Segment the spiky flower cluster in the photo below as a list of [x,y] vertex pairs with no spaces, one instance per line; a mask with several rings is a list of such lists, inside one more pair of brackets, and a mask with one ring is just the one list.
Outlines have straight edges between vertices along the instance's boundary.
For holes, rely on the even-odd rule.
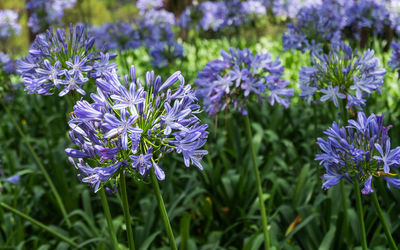
[[388,187],[393,186],[400,189],[400,179],[393,178],[396,174],[390,172],[400,166],[400,146],[392,149],[388,132],[391,126],[383,127],[383,116],[371,115],[367,118],[363,112],[358,112],[358,120],[348,120],[348,127],[341,127],[335,122],[323,133],[329,137],[325,140],[321,138],[317,139],[317,143],[321,149],[321,153],[316,155],[315,160],[320,161],[320,165],[324,165],[326,172],[322,177],[324,181],[322,188],[327,189],[337,184],[343,178],[351,182],[356,178],[361,182],[365,184],[361,192],[367,194],[374,192],[372,185],[372,177],[383,177],[387,183]]
[[83,25],[76,25],[75,30],[71,24],[68,37],[65,29],[58,29],[55,33],[47,29],[46,34],[38,35],[32,45],[26,58],[17,62],[18,66],[18,73],[20,73],[25,83],[25,89],[29,94],[36,93],[42,95],[50,95],[62,88],[58,95],[63,96],[71,91],[76,91],[83,95],[86,94],[82,87],[90,78],[95,79],[102,76],[107,72],[116,67],[116,63],[110,63],[109,60],[112,55],[106,54],[99,54],[92,49],[93,45],[95,41],[93,37],[88,38],[84,31]]
[[360,108],[365,105],[366,98],[374,91],[380,92],[380,89],[383,84],[383,79],[386,72],[385,69],[380,67],[380,63],[378,58],[374,57],[374,50],[369,50],[359,55],[355,49],[353,52],[352,48],[344,43],[332,45],[329,54],[320,54],[317,52],[312,52],[312,67],[302,67],[299,73],[300,87],[302,91],[299,96],[307,98],[310,103],[312,97],[321,101],[326,101],[331,100],[337,108],[339,105],[339,99],[344,99],[346,104],[346,108],[356,107]]
[[278,58],[274,61],[269,53],[254,54],[248,49],[243,50],[230,48],[228,52],[221,50],[222,59],[213,60],[206,65],[201,72],[198,73],[195,83],[198,88],[197,96],[203,99],[203,103],[207,112],[211,115],[215,115],[218,111],[229,109],[236,110],[237,108],[242,115],[248,115],[245,107],[248,99],[256,96],[259,102],[264,99],[269,101],[272,106],[277,102],[287,108],[291,102],[287,97],[293,96],[293,90],[286,88],[289,82],[281,79],[284,68]]
[[183,155],[184,162],[187,167],[193,164],[202,169],[200,160],[208,151],[200,149],[205,144],[208,134],[206,125],[202,125],[196,115],[200,110],[200,106],[195,104],[196,98],[190,85],[186,85],[180,72],[176,72],[163,83],[160,76],[155,77],[154,72],[147,72],[145,84],[135,77],[135,69],[131,66],[130,77],[125,76],[123,85],[120,81],[115,71],[105,74],[105,78],[97,80],[97,94],[91,94],[92,102],[78,101],[74,108],[69,125],[71,129],[69,133],[71,140],[78,146],[80,150],[68,148],[66,152],[72,162],[79,171],[82,182],[91,184],[95,192],[107,181],[122,170],[126,170],[138,178],[145,178],[153,169],[158,179],[162,181],[165,177],[164,171],[160,167],[160,160],[167,153],[174,151]]
[[287,24],[288,29],[282,37],[283,41],[283,46],[285,50],[294,49],[302,51],[312,50],[320,50],[325,45],[337,42],[341,37],[341,30],[344,24],[342,17],[338,14],[339,6],[333,3],[331,4],[326,3],[323,5],[315,5],[303,8],[299,11],[296,18],[296,22]]

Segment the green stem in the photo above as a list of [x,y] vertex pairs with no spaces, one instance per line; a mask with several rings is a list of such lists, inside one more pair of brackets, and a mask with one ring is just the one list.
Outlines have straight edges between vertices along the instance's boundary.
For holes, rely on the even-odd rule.
[[77,248],[78,246],[75,242],[69,239],[55,231],[38,221],[28,215],[17,210],[2,202],[0,202],[0,206],[21,217],[31,222],[35,225],[50,233],[64,241],[74,247]]
[[132,228],[131,224],[131,220],[129,210],[127,194],[126,189],[126,182],[124,173],[121,173],[120,176],[120,184],[122,204],[125,220],[127,232],[128,242],[129,248],[130,250],[134,250],[136,248],[135,247]]
[[398,249],[391,234],[388,226],[384,217],[380,206],[378,200],[377,196],[375,192],[373,192],[372,195],[373,202],[376,210],[378,214],[379,218],[381,222],[381,225],[383,225],[384,231],[387,239],[392,250],[396,250]]
[[113,248],[114,250],[118,250],[119,249],[118,244],[113,225],[110,211],[105,192],[103,188],[99,191],[100,193],[101,199],[103,208],[106,218],[110,235],[112,239],[113,244]]
[[366,236],[364,220],[363,215],[363,211],[361,197],[361,195],[358,178],[356,176],[354,179],[353,177],[355,191],[356,195],[356,202],[358,215],[360,223],[360,227],[362,242],[362,246],[363,250],[367,250],[368,249]]
[[36,153],[33,149],[30,143],[26,137],[24,133],[17,122],[16,122],[7,106],[2,102],[2,104],[8,115],[11,121],[14,125],[28,149],[32,155],[37,165],[41,171],[49,185],[55,197],[57,203],[63,215],[69,229],[71,227],[71,223],[67,215],[67,213],[59,194],[49,175],[47,171],[41,162],[40,159]]
[[153,187],[155,191],[157,199],[159,205],[159,209],[163,220],[165,229],[167,233],[168,239],[169,237],[170,248],[173,250],[177,250],[175,240],[171,226],[166,209],[164,203],[161,193],[158,183],[158,181],[155,175],[153,169],[150,174],[151,176]]
[[250,123],[248,115],[246,117],[245,115],[246,132],[247,138],[249,142],[249,146],[251,154],[253,168],[256,179],[257,188],[259,199],[260,207],[262,218],[264,235],[265,245],[265,249],[270,249],[270,245],[268,229],[267,224],[268,226],[267,220],[266,211],[263,199],[263,194],[261,180],[259,171],[257,165],[256,158],[256,154],[255,154],[252,142],[252,133],[250,125]]
[[346,196],[344,179],[343,178],[340,182],[341,198],[342,200],[343,216],[344,214],[343,229],[341,233],[344,240],[345,239],[347,238],[347,229],[349,224],[348,223],[347,205]]

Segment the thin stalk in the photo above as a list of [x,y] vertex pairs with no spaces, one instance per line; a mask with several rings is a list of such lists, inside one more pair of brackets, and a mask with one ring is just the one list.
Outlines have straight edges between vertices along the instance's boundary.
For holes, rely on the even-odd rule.
[[262,218],[263,227],[265,244],[265,249],[270,249],[270,245],[269,236],[267,225],[268,226],[265,206],[263,200],[263,194],[261,180],[259,171],[257,166],[256,159],[256,154],[255,154],[252,142],[252,133],[250,125],[250,123],[248,115],[246,117],[245,115],[246,132],[247,138],[249,142],[249,146],[251,154],[253,168],[256,179],[257,188],[259,199],[260,207]]
[[361,194],[358,180],[355,176],[355,178],[353,178],[355,191],[356,195],[356,202],[358,215],[360,223],[360,227],[362,242],[362,248],[363,250],[367,250],[368,249],[366,236],[363,212],[361,197]]
[[57,203],[63,215],[65,220],[68,227],[69,228],[71,227],[71,223],[69,219],[65,208],[61,198],[47,171],[41,162],[40,159],[32,147],[18,123],[16,122],[7,106],[2,102],[2,105],[6,111],[11,121],[14,125],[21,137],[36,162],[37,165],[41,171],[49,185],[55,197]]
[[35,225],[41,228],[46,231],[62,240],[69,244],[75,248],[79,247],[78,246],[75,242],[68,238],[62,235],[48,227],[42,223],[38,221],[26,214],[18,210],[13,208],[6,204],[2,202],[0,202],[0,206],[19,216],[31,222]]
[[110,235],[112,239],[113,245],[113,249],[115,250],[119,250],[117,238],[115,234],[115,231],[113,225],[110,211],[106,195],[104,190],[103,188],[98,192],[100,192],[101,200],[103,208],[106,218]]
[[340,182],[340,186],[342,203],[343,212],[344,218],[342,232],[341,232],[343,239],[346,239],[347,237],[347,229],[349,224],[348,223],[347,205],[346,196],[344,179],[343,178]]
[[151,176],[153,187],[155,191],[157,199],[159,205],[159,209],[163,220],[165,229],[167,233],[168,239],[169,237],[170,248],[173,250],[177,250],[177,246],[176,245],[175,240],[171,226],[166,209],[164,203],[161,193],[158,183],[158,181],[153,170],[152,170],[150,174]]
[[378,200],[377,196],[375,192],[373,192],[372,195],[373,202],[376,210],[378,214],[379,218],[384,229],[385,234],[388,241],[391,249],[393,250],[397,250],[398,249],[391,234],[388,226],[384,217],[380,206]]
[[130,250],[134,250],[135,248],[133,234],[130,217],[126,188],[126,182],[124,173],[121,173],[119,178],[120,182],[120,187],[122,204],[125,220],[127,231],[128,242],[129,248]]

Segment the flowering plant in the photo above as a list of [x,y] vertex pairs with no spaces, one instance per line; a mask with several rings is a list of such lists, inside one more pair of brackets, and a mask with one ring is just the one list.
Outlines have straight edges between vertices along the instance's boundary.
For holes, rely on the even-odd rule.
[[321,149],[321,153],[317,154],[315,160],[320,161],[320,165],[324,165],[326,172],[322,177],[324,181],[322,188],[327,189],[337,184],[343,178],[351,182],[354,177],[364,183],[364,187],[361,191],[364,195],[374,192],[371,184],[373,177],[377,178],[382,177],[387,183],[389,189],[392,185],[400,189],[400,179],[392,178],[397,175],[391,172],[391,171],[400,167],[400,146],[392,149],[388,132],[391,126],[383,127],[383,116],[371,115],[367,118],[363,112],[358,112],[358,120],[348,120],[348,127],[341,127],[335,122],[323,133],[329,137],[326,139],[318,138],[317,143]]
[[313,51],[311,59],[313,67],[302,67],[299,73],[300,87],[302,91],[300,97],[307,98],[309,102],[314,95],[322,101],[332,100],[335,106],[339,108],[339,103],[338,99],[345,99],[347,104],[346,108],[355,107],[361,107],[365,105],[365,98],[369,96],[374,91],[380,92],[380,89],[383,84],[383,79],[386,72],[385,69],[380,67],[379,59],[374,56],[374,50],[369,50],[359,55],[355,49],[353,52],[352,48],[344,43],[340,43],[331,46],[330,54],[323,54]]
[[87,37],[84,31],[83,25],[76,25],[75,30],[71,24],[68,37],[65,29],[58,29],[55,33],[48,30],[45,34],[38,35],[32,45],[26,58],[17,62],[18,68],[18,73],[20,73],[25,83],[25,89],[29,94],[36,93],[42,95],[51,95],[57,90],[62,87],[64,88],[57,94],[62,97],[71,91],[76,91],[84,96],[85,92],[82,87],[90,78],[95,79],[104,75],[104,73],[116,67],[116,62],[110,63],[109,59],[116,56],[114,55],[99,53],[92,48],[95,41],[93,37]]
[[[96,94],[91,94],[93,104],[83,100],[77,102],[69,122],[71,139],[80,149],[67,148],[66,152],[72,162],[80,172],[80,176],[83,182],[90,183],[96,192],[100,186],[112,178],[119,171],[126,170],[138,178],[145,178],[153,168],[158,179],[163,180],[166,176],[160,166],[160,161],[165,154],[174,151],[183,155],[185,166],[193,164],[202,169],[200,160],[208,151],[200,149],[205,143],[208,135],[206,131],[207,125],[202,125],[196,115],[200,112],[199,105],[195,104],[196,98],[190,85],[186,85],[180,72],[176,72],[163,83],[160,76],[155,77],[154,72],[147,72],[145,84],[141,83],[140,79],[135,77],[135,69],[131,66],[130,77],[125,76],[123,85],[119,80],[115,70],[105,74],[105,78],[97,80],[98,89]],[[77,164],[72,158],[78,158]],[[171,87],[179,82],[179,86]]]
[[[228,52],[221,50],[222,59],[214,60],[208,63],[199,74],[195,83],[198,87],[198,97],[202,98],[206,110],[212,116],[220,110],[224,110],[230,108],[237,109],[244,115],[248,114],[245,108],[246,101],[253,96],[257,97],[259,101],[266,99],[272,106],[276,102],[281,104],[285,107],[289,106],[290,100],[285,97],[293,96],[293,90],[286,88],[289,82],[280,78],[283,73],[283,67],[279,59],[273,60],[269,53],[255,54],[251,53],[249,49],[242,50],[230,48]],[[269,93],[265,95],[267,89]]]

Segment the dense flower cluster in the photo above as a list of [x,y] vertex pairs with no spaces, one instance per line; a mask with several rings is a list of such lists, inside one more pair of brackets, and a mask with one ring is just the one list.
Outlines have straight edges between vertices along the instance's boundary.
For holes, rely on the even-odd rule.
[[116,63],[109,63],[110,55],[101,53],[100,56],[92,50],[93,45],[95,41],[93,37],[89,38],[85,34],[83,25],[76,25],[75,30],[71,24],[68,36],[64,29],[58,29],[55,33],[49,30],[44,34],[38,35],[32,45],[26,58],[17,62],[18,66],[18,73],[20,73],[25,83],[25,89],[29,94],[36,93],[42,95],[50,95],[60,88],[64,88],[59,93],[60,97],[71,91],[76,91],[83,95],[86,93],[82,88],[83,84],[89,81],[89,78],[96,78],[101,77],[107,72],[116,67]]
[[304,51],[309,50],[318,50],[325,45],[340,41],[341,37],[341,30],[344,24],[342,16],[337,13],[340,6],[335,3],[330,4],[325,2],[323,5],[318,5],[302,8],[297,15],[295,23],[288,23],[288,29],[282,37],[284,50],[293,49]]
[[27,2],[26,7],[27,10],[32,13],[29,18],[28,23],[29,28],[31,29],[33,33],[38,33],[47,29],[51,25],[57,24],[61,24],[61,20],[64,15],[64,10],[70,8],[74,7],[76,0],[31,0]]
[[[158,179],[162,180],[166,177],[159,163],[164,154],[174,151],[183,155],[185,166],[193,164],[202,169],[200,160],[208,151],[200,149],[205,143],[208,135],[206,131],[207,125],[202,125],[196,115],[200,110],[200,106],[194,103],[196,98],[190,85],[186,85],[180,72],[176,72],[163,83],[160,76],[155,77],[154,72],[147,72],[144,85],[135,75],[135,69],[131,66],[130,77],[125,76],[123,85],[120,81],[115,71],[105,74],[105,78],[97,80],[97,94],[91,94],[92,103],[83,100],[76,103],[69,123],[71,140],[81,149],[77,150],[69,148],[65,151],[79,171],[82,182],[91,184],[95,192],[115,174],[124,169],[130,173],[141,178],[145,178],[153,168]],[[78,158],[77,163],[71,158]]]
[[[238,109],[241,114],[247,115],[246,107],[246,100],[256,95],[259,101],[266,99],[272,106],[276,102],[281,104],[287,108],[291,102],[287,97],[293,96],[293,90],[286,88],[289,82],[281,79],[284,68],[278,58],[274,61],[269,53],[254,54],[248,49],[243,50],[230,48],[228,52],[221,50],[222,59],[213,60],[207,64],[201,72],[199,72],[195,83],[198,88],[197,96],[203,99],[203,103],[207,112],[212,116],[220,110],[231,109]],[[268,93],[265,93],[267,89]]]
[[338,99],[345,99],[347,104],[346,108],[355,107],[361,107],[365,105],[365,98],[369,96],[374,91],[380,92],[380,89],[383,84],[383,79],[386,72],[385,69],[380,67],[380,63],[378,58],[374,57],[374,50],[369,50],[359,55],[355,49],[353,52],[352,48],[344,43],[340,43],[331,47],[329,54],[320,54],[317,52],[312,52],[312,67],[302,67],[299,73],[300,87],[302,91],[300,94],[301,97],[306,98],[310,101],[313,96],[321,101],[333,101],[335,106],[339,108],[339,103]]
[[10,75],[11,74],[15,74],[16,72],[16,68],[15,61],[6,54],[2,52],[0,52],[0,71],[2,71]]
[[200,29],[204,31],[212,30],[213,32],[218,31],[228,27],[239,26],[244,23],[247,23],[251,18],[266,14],[266,8],[261,0],[256,0],[241,1],[237,0],[226,0],[217,2],[207,1],[200,3],[202,4],[196,5],[188,6],[182,14],[180,18],[180,25],[184,28],[193,28]]
[[364,187],[361,192],[367,194],[374,192],[372,185],[372,177],[381,177],[385,179],[389,188],[393,186],[400,189],[400,179],[392,177],[396,175],[390,172],[400,166],[400,146],[392,149],[388,132],[391,126],[383,127],[383,116],[371,115],[367,118],[364,113],[359,112],[357,121],[349,119],[347,127],[341,127],[335,122],[323,133],[328,136],[327,140],[318,137],[317,142],[322,151],[320,154],[317,154],[315,159],[325,166],[326,172],[322,177],[324,181],[322,188],[327,189],[339,183],[343,177],[351,182],[353,178],[357,178],[360,182],[364,183]]
[[132,25],[128,23],[117,22],[115,23],[107,23],[101,26],[96,26],[91,28],[89,33],[95,38],[96,42],[96,46],[99,48],[103,48],[107,50],[120,50],[120,51],[138,48],[141,44],[138,32],[134,29]]
[[369,29],[374,34],[383,34],[385,26],[390,26],[390,14],[388,10],[385,5],[381,1],[371,0],[364,0],[362,1],[354,1],[353,4],[348,7],[345,14],[346,18],[346,27],[349,31],[348,33],[356,39],[360,41],[362,29]]
[[12,10],[0,10],[0,39],[14,35],[19,35],[21,30],[21,26],[18,23],[18,14]]

